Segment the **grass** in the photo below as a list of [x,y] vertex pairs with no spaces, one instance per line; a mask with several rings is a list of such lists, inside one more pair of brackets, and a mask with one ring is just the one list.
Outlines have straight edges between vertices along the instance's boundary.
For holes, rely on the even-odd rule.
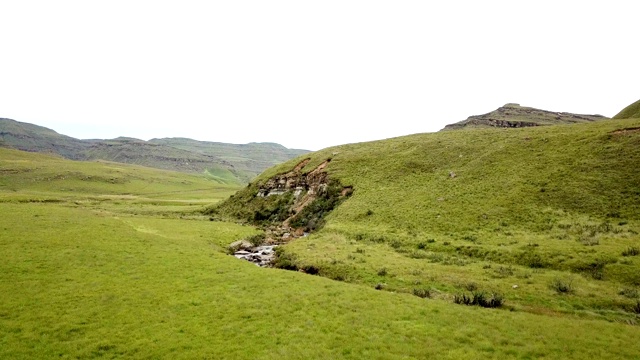
[[[559,298],[546,284],[563,271],[512,265],[499,272],[506,278],[493,278],[497,266],[483,267],[491,262],[457,253],[456,247],[485,245],[487,241],[481,232],[472,240],[434,233],[422,240],[421,230],[411,235],[376,217],[389,213],[382,207],[365,206],[374,211],[366,217],[378,219],[362,228],[339,221],[338,213],[367,194],[361,189],[331,213],[322,232],[291,243],[283,252],[297,268],[313,270],[326,277],[275,269],[263,269],[225,254],[228,243],[258,234],[254,228],[210,219],[194,209],[227,197],[236,189],[199,177],[109,163],[77,163],[46,156],[0,149],[0,300],[0,358],[14,359],[85,358],[152,358],[185,359],[199,358],[304,359],[314,358],[375,359],[432,358],[632,358],[638,354],[637,327],[578,314],[566,314],[548,309],[563,307],[552,301],[572,301],[608,288],[608,282],[577,276],[575,281],[576,295]],[[503,309],[457,306],[449,295],[463,290],[506,294]],[[631,286],[620,296],[630,313],[636,301]],[[539,243],[536,251],[544,250],[545,238],[531,237],[511,246]],[[604,240],[594,248],[570,240],[564,242],[585,251],[608,246]],[[502,289],[514,281],[524,284],[531,279],[530,288]],[[626,228],[635,228],[635,219],[628,216]],[[638,257],[626,257],[632,264],[623,266],[633,269]],[[382,284],[383,291],[376,291],[374,284]],[[610,249],[620,255],[617,244]],[[365,231],[370,227],[386,232]],[[607,271],[617,264],[606,263]],[[594,303],[604,299],[596,295]],[[621,234],[620,242],[629,241]]]
[[639,100],[631,104],[625,108],[616,115],[615,114],[614,119],[621,119],[640,118],[640,100]]
[[[384,290],[411,294],[417,283],[432,288],[433,298],[451,302],[467,283],[476,282],[479,291],[503,294],[505,301],[513,310],[625,322],[636,322],[636,316],[628,310],[632,300],[618,294],[620,288],[640,288],[640,262],[629,249],[637,248],[640,241],[640,133],[618,131],[640,126],[640,119],[597,121],[592,123],[517,129],[478,129],[414,135],[375,142],[339,146],[310,154],[306,170],[313,169],[328,158],[332,159],[327,168],[330,176],[345,186],[353,186],[353,195],[326,217],[327,223],[321,231],[286,245],[281,251],[291,255],[294,267],[315,266],[319,275],[372,287],[382,284]],[[251,205],[252,192],[271,176],[288,171],[303,158],[298,158],[269,170],[229,201]],[[575,276],[573,297],[561,297],[548,285],[555,279]]]
[[537,315],[456,308],[445,302],[427,302],[415,296],[390,293],[298,273],[256,267],[223,254],[219,246],[254,231],[234,224],[204,221],[139,217],[120,219],[58,204],[6,203],[2,206],[0,245],[5,258],[0,267],[0,358],[93,358],[97,357],[156,358],[377,358],[486,356],[491,357],[572,357],[591,356],[616,358],[633,356],[637,350],[635,328],[597,321],[562,319]]

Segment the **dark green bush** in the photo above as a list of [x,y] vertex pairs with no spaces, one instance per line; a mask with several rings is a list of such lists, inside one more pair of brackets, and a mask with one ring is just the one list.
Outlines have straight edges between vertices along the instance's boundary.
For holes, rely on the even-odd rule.
[[326,189],[289,222],[291,226],[297,228],[303,227],[307,231],[317,230],[323,226],[325,221],[323,218],[345,199],[341,195],[343,188],[338,181],[332,180],[327,185]]
[[296,258],[294,254],[289,253],[285,252],[282,247],[277,247],[275,250],[275,259],[272,265],[276,268],[288,270],[297,271],[298,269],[296,262]]
[[266,238],[266,234],[265,233],[261,233],[249,237],[249,238],[245,239],[255,246],[259,246],[263,244]]
[[622,256],[626,256],[624,257],[631,256],[635,256],[640,255],[640,249],[636,247],[630,247],[628,248],[622,252]]
[[550,288],[554,290],[559,294],[569,294],[573,292],[574,291],[571,280],[564,280],[557,278],[550,283]]
[[454,294],[454,303],[459,304],[471,306],[479,306],[487,308],[496,308],[501,307],[504,303],[504,299],[502,295],[497,293],[493,293],[488,297],[484,292],[480,291],[478,292],[473,292],[469,297],[466,293],[458,294]]
[[418,288],[414,288],[413,291],[413,295],[417,296],[421,298],[429,298],[431,297],[431,293],[430,289]]

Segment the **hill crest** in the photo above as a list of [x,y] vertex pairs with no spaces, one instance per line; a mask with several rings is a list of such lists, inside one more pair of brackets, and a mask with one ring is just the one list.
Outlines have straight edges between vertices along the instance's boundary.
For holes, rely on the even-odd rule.
[[590,122],[609,119],[601,115],[592,115],[576,114],[565,112],[556,112],[521,106],[515,103],[509,103],[491,112],[485,114],[470,116],[465,120],[455,123],[447,125],[441,130],[452,130],[466,128],[470,127],[475,128],[491,127],[514,128],[552,125],[580,123]]
[[123,136],[113,139],[94,139],[82,140],[60,134],[51,129],[37,125],[0,117],[0,146],[24,151],[57,154],[70,160],[105,160],[189,173],[199,173],[224,183],[245,183],[268,168],[307,152],[306,150],[288,149],[280,144],[270,143],[253,143],[241,145],[200,141],[184,138],[153,139],[149,141]]

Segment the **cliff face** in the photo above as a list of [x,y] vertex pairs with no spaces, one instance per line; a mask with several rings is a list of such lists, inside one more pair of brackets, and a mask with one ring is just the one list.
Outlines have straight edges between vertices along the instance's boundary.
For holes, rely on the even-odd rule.
[[608,119],[601,115],[589,115],[575,114],[564,112],[554,112],[527,107],[520,106],[519,104],[507,104],[491,112],[481,115],[470,116],[466,120],[456,123],[447,125],[443,130],[453,130],[467,128],[499,127],[506,128],[514,128],[538,126],[579,123],[603,120]]
[[331,160],[326,160],[310,171],[304,173],[305,166],[309,163],[309,159],[305,159],[288,172],[276,175],[257,184],[251,184],[223,203],[207,210],[206,213],[212,215],[228,215],[261,226],[267,230],[267,243],[282,243],[319,228],[324,224],[324,217],[352,193],[353,189],[349,186],[343,186],[336,180],[330,178],[325,170]]

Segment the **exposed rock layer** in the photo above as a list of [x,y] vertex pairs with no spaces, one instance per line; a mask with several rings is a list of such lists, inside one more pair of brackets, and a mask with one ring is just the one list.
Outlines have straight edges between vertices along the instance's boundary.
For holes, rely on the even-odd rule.
[[608,119],[601,115],[587,115],[575,114],[564,112],[554,112],[527,107],[523,107],[518,104],[507,104],[487,114],[471,116],[465,120],[457,123],[447,125],[443,130],[452,130],[470,127],[491,127],[514,128],[551,125],[589,122]]

